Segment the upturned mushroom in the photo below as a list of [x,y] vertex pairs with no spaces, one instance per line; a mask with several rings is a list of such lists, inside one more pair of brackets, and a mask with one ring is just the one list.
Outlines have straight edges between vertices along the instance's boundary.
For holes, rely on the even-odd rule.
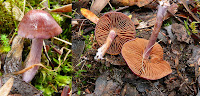
[[110,12],[108,13],[107,13],[99,19],[99,20],[95,28],[95,37],[98,43],[101,47],[99,48],[97,53],[95,57],[95,59],[102,59],[106,52],[107,53],[112,55],[116,55],[119,54],[124,43],[130,40],[135,38],[135,29],[134,24],[129,17],[124,14],[123,14],[119,12]]
[[[19,35],[26,38],[32,39],[32,43],[30,53],[29,52],[30,57],[28,59],[26,63],[26,67],[28,67],[34,64],[36,64],[40,63],[42,49],[43,47],[43,39],[48,39],[55,36],[56,36],[63,32],[62,31],[61,27],[60,27],[50,14],[42,10],[32,10],[25,14],[25,15],[19,24],[18,29],[18,35]],[[29,82],[32,80],[36,73],[39,67],[40,66],[37,66],[29,70],[23,74],[23,79],[25,82]]]
[[159,33],[164,19],[165,14],[166,16],[167,10],[167,9],[170,5],[169,0],[162,0],[158,2],[161,4],[159,5],[158,6],[158,10],[156,18],[156,22],[154,26],[154,30],[152,32],[151,36],[149,40],[149,42],[146,47],[143,55],[144,58],[147,59],[149,58],[149,55],[152,49],[152,47],[155,43],[157,39]]
[[161,46],[157,43],[156,42],[152,49],[152,50],[150,53],[150,58],[148,59],[144,59],[143,57],[144,51],[149,41],[150,40],[140,39],[142,38],[137,38],[134,40],[132,40],[125,43],[122,48],[122,55],[127,63],[129,67],[133,72],[134,73],[140,77],[150,80],[156,80],[161,78],[171,73],[172,71],[170,65],[167,61],[163,60],[163,50]]
[[[95,32],[95,37],[98,43],[101,47],[99,48],[97,53],[96,54],[95,58],[96,60],[101,59],[103,59],[103,57],[105,54],[106,53],[113,55],[116,55],[120,53],[121,51],[122,45],[126,42],[130,40],[135,38],[135,28],[134,24],[129,17],[122,13],[118,12],[109,12],[103,15],[101,18],[97,19],[98,17],[90,12],[89,10],[85,9],[81,9],[82,14],[87,18],[95,23],[96,23]],[[82,12],[85,11],[85,10],[91,14],[93,15],[86,14],[85,12]]]
[[150,40],[147,40],[138,38],[134,40],[128,42],[123,45],[122,51],[122,55],[130,68],[134,73],[140,77],[145,78],[150,80],[154,80],[159,79],[171,73],[172,71],[169,63],[168,62],[163,60],[163,50],[161,46],[157,43],[155,43],[159,32],[162,25],[163,19],[166,13],[167,8],[169,5],[169,1],[167,0],[161,0],[160,3],[159,7],[158,5],[158,10],[156,23],[154,27],[154,29],[151,35]]

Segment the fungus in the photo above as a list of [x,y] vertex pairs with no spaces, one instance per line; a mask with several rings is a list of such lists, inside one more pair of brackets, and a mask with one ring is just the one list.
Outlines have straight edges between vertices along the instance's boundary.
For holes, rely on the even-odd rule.
[[161,78],[171,73],[172,71],[170,65],[167,61],[163,60],[163,50],[161,46],[157,43],[153,46],[151,53],[150,51],[149,59],[144,59],[143,56],[144,51],[149,41],[150,40],[140,39],[142,38],[137,38],[134,40],[132,40],[125,43],[122,48],[122,55],[127,63],[129,67],[134,73],[140,77],[150,80],[156,80]]
[[106,53],[113,55],[118,55],[121,51],[122,45],[126,42],[134,38],[135,38],[135,28],[134,24],[129,17],[119,12],[110,12],[105,14],[100,18],[99,18],[93,13],[89,10],[82,8],[81,7],[81,12],[83,16],[84,16],[88,19],[96,24],[97,24],[95,28],[95,36],[98,43],[101,47],[98,50],[94,59],[99,60],[99,59],[103,59],[103,57],[105,54]]
[[[30,53],[29,52],[30,57],[28,59],[26,63],[26,67],[28,67],[34,64],[36,64],[40,63],[42,49],[43,47],[43,39],[48,39],[55,36],[59,35],[62,31],[61,27],[60,27],[50,14],[44,11],[40,10],[32,10],[25,14],[25,15],[21,21],[18,28],[18,34],[23,37],[27,38],[32,39],[32,43]],[[32,80],[36,73],[39,67],[40,66],[37,66],[29,70],[23,74],[23,79],[25,82],[29,82]]]
[[95,36],[98,43],[101,47],[99,48],[97,53],[96,54],[95,58],[96,60],[101,59],[103,59],[104,54],[107,53],[112,55],[116,55],[120,53],[121,51],[122,45],[126,42],[134,38],[135,38],[135,29],[134,24],[129,17],[119,12],[111,12],[104,14],[99,20],[95,28]]
[[167,7],[170,6],[169,1],[167,0],[161,0],[159,3],[161,4],[158,6],[158,10],[157,14],[156,21],[154,28],[154,29],[149,40],[149,43],[148,43],[146,48],[144,52],[146,54],[143,54],[144,59],[148,59],[151,51],[152,49],[152,47],[155,43],[157,39],[157,37],[160,31],[164,18],[164,17],[167,12]]

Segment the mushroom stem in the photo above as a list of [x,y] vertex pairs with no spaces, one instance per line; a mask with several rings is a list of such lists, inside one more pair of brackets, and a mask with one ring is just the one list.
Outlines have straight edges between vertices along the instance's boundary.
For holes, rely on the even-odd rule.
[[[30,52],[28,57],[30,58],[27,58],[26,67],[26,68],[32,65],[40,63],[41,58],[41,54],[43,46],[43,39],[32,39],[32,43]],[[23,74],[23,80],[26,82],[30,82],[34,77],[36,73],[39,68],[39,66],[35,66],[35,67],[29,70]]]
[[165,15],[167,10],[167,6],[166,5],[168,4],[161,5],[161,2],[159,6],[158,5],[158,10],[157,14],[156,21],[153,32],[152,32],[149,42],[144,51],[143,55],[144,59],[148,59],[151,51],[153,47],[152,47],[155,43],[157,39],[157,37],[159,33],[164,19],[163,19]]
[[112,42],[116,36],[117,35],[115,31],[113,30],[111,30],[107,38],[105,43],[98,49],[98,52],[97,52],[95,57],[93,58],[96,60],[103,59],[103,55],[104,56],[106,52],[109,48]]

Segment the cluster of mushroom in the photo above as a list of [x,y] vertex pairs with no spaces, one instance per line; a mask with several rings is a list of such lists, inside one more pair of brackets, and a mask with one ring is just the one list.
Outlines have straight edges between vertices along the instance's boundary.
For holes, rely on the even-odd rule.
[[[135,34],[136,34],[134,25],[130,18],[122,13],[118,12],[109,12],[105,14],[100,18],[99,18],[88,10],[83,8],[81,10],[82,15],[96,24],[95,33],[95,37],[99,45],[101,46],[96,54],[95,59],[97,60],[102,59],[106,52],[107,53],[113,55],[117,55],[121,53],[127,63],[129,67],[133,72],[134,73],[140,77],[143,78],[150,80],[155,80],[160,79],[165,76],[171,73],[172,71],[170,65],[167,61],[163,60],[163,50],[161,46],[157,43],[155,43],[157,38],[157,34],[159,33],[162,23],[165,12],[166,12],[166,2],[160,2],[165,5],[160,5],[159,8],[157,15],[157,22],[154,27],[154,30],[151,35],[150,40],[147,40],[139,38],[135,38]],[[88,14],[93,14],[91,15]]]

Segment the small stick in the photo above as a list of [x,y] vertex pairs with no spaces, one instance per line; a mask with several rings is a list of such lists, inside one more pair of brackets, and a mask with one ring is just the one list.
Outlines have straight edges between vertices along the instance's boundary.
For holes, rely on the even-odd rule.
[[71,45],[73,44],[69,42],[56,37],[52,37],[55,39],[63,42],[69,45]]
[[195,16],[189,8],[187,4],[186,5],[186,0],[181,0],[183,4],[183,5],[186,9],[192,16],[196,21],[200,22],[200,19]]
[[26,0],[24,0],[23,12],[23,16],[25,13],[24,14],[25,10]]
[[116,12],[129,8],[129,6],[123,6],[125,7],[120,7],[114,11]]
[[54,66],[47,52],[46,45],[44,41],[43,42],[43,46],[45,55],[50,63],[50,64],[52,68],[53,70],[54,68]]
[[114,10],[111,4],[110,3],[109,1],[108,3],[111,8],[113,12]]
[[73,18],[71,16],[61,13],[57,13],[60,15],[62,15],[69,18]]

